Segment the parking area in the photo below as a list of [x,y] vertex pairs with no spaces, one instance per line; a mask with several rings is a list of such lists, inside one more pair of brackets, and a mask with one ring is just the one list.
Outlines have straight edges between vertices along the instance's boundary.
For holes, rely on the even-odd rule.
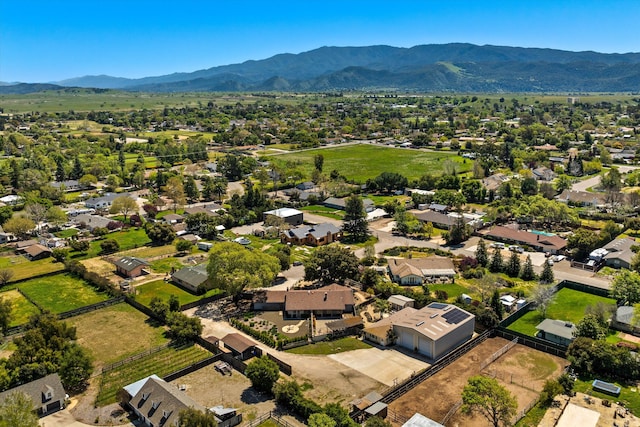
[[418,359],[411,357],[393,349],[381,348],[374,347],[369,349],[361,349],[330,355],[330,358],[377,381],[386,385],[391,386],[430,366],[429,364]]

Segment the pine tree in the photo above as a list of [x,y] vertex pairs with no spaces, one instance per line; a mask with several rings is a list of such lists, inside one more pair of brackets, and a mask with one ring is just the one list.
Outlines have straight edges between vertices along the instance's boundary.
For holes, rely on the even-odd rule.
[[501,250],[500,248],[495,248],[494,252],[491,259],[489,266],[489,270],[494,273],[497,273],[502,271],[503,267],[503,259],[502,255]]
[[367,240],[369,233],[368,224],[366,220],[366,215],[361,197],[355,194],[347,198],[345,206],[345,213],[343,225],[343,229],[349,236],[350,240],[357,242],[362,242]]
[[74,163],[70,176],[70,178],[75,179],[80,179],[84,174],[84,172],[79,157],[75,157],[74,162]]
[[506,271],[505,271],[509,277],[516,277],[520,274],[521,264],[520,259],[517,253],[513,251],[509,259],[506,267]]
[[520,278],[523,280],[527,281],[535,279],[535,275],[536,276],[534,271],[533,266],[530,255],[527,255],[527,257],[520,274]]
[[541,273],[540,277],[540,281],[543,283],[552,283],[554,280],[554,274],[550,264],[549,263],[547,259],[544,264],[542,273]]
[[478,243],[475,255],[477,261],[480,266],[485,267],[487,266],[489,260],[488,253],[485,241],[481,238]]
[[199,191],[195,180],[193,176],[189,175],[185,177],[184,184],[184,190],[187,197],[191,202],[197,202],[200,197],[200,191]]
[[66,173],[64,167],[64,157],[63,159],[60,155],[56,160],[56,181],[61,182],[65,180],[66,178]]
[[503,318],[504,312],[504,307],[500,299],[499,290],[495,289],[492,295],[491,302],[490,300],[490,305],[495,314],[497,315],[500,320]]

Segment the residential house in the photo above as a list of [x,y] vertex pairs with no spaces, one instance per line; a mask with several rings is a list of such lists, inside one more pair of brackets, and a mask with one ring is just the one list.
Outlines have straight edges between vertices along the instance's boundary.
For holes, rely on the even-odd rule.
[[[459,221],[460,217],[460,213],[453,212],[446,214],[445,213],[432,210],[422,211],[411,210],[410,212],[419,220],[424,223],[432,223],[434,227],[442,229],[449,229]],[[474,229],[480,228],[484,223],[482,219],[483,215],[481,214],[462,213],[462,221]]]
[[109,223],[114,220],[108,218],[97,215],[87,214],[79,214],[72,218],[72,222],[81,228],[86,228],[90,231],[92,231],[96,228],[106,228]]
[[355,303],[353,292],[350,288],[336,284],[326,286],[311,290],[299,289],[301,290],[273,291],[267,290],[263,298],[256,300],[253,305],[255,310],[274,311],[282,311],[285,318],[290,319],[300,319],[310,317],[311,313],[317,318],[340,318],[343,314],[348,313],[353,314]]
[[23,393],[32,399],[34,411],[39,416],[44,416],[52,413],[64,408],[67,395],[62,384],[59,376],[56,372],[44,377],[13,388],[0,393],[0,404],[4,403],[5,399],[14,393]]
[[221,341],[223,342],[226,349],[230,350],[234,357],[240,360],[246,360],[252,358],[255,354],[255,343],[249,339],[238,333],[231,333],[223,337]]
[[487,190],[488,191],[497,191],[501,185],[505,182],[509,180],[507,175],[500,173],[498,173],[482,179],[482,183]]
[[364,329],[363,333],[365,338],[380,345],[389,345],[394,342],[407,350],[416,352],[432,360],[438,360],[472,338],[474,330],[475,316],[460,308],[449,304],[434,302],[419,310],[409,307],[392,314],[369,327]]
[[207,267],[207,263],[203,263],[195,266],[188,266],[174,272],[171,276],[172,281],[184,288],[194,293],[198,292],[199,287],[207,282],[208,276],[206,269]]
[[145,269],[151,264],[142,259],[135,257],[126,256],[119,259],[113,262],[116,268],[116,272],[122,276],[126,278],[134,278],[142,275],[146,273]]
[[100,209],[106,210],[110,208],[114,200],[119,197],[124,196],[130,197],[135,200],[138,198],[128,193],[107,193],[100,197],[92,198],[85,200],[85,208]]
[[320,246],[334,242],[339,240],[343,237],[343,233],[341,229],[331,223],[322,223],[311,226],[303,226],[292,229],[282,231],[280,235],[282,242],[297,245],[303,245]]
[[314,188],[315,188],[315,183],[310,181],[308,181],[299,184],[295,186],[295,188],[302,191],[306,191],[311,190]]
[[[323,203],[324,206],[334,209],[341,210],[345,210],[347,198],[342,198],[328,197]],[[375,203],[370,199],[366,198],[362,200],[365,212],[372,212],[375,208]]]
[[616,308],[616,312],[612,318],[611,323],[611,327],[614,329],[633,334],[634,335],[640,335],[640,325],[636,319],[634,306],[620,306]]
[[573,341],[576,328],[573,323],[561,320],[549,319],[545,319],[535,327],[538,331],[536,335],[538,337],[563,346],[568,346]]
[[162,219],[164,222],[170,225],[178,224],[183,223],[184,219],[183,215],[177,214],[166,214]]
[[455,268],[452,259],[447,257],[433,256],[424,258],[406,259],[396,259],[394,258],[388,259],[388,273],[393,281],[402,285],[422,285],[425,281],[430,280],[428,281],[444,278],[451,280],[456,276]]
[[1,232],[0,235],[0,244],[4,244],[13,242],[17,240],[16,236],[11,233],[7,233]]
[[280,208],[273,210],[267,211],[263,213],[263,220],[265,220],[270,216],[274,216],[283,219],[285,223],[293,226],[297,226],[303,224],[303,212],[295,209],[289,208]]
[[3,203],[8,206],[14,206],[19,204],[23,202],[23,198],[21,196],[15,195],[8,195],[6,196],[0,197],[0,202]]
[[576,206],[588,206],[600,208],[605,207],[607,203],[605,193],[596,193],[584,191],[576,191],[567,189],[554,198],[560,202]]
[[34,261],[50,257],[52,253],[51,249],[38,243],[31,245],[21,249],[21,251],[25,257],[31,261]]
[[184,216],[191,215],[198,213],[204,213],[210,216],[219,216],[219,211],[223,211],[225,209],[221,205],[214,203],[211,203],[200,206],[186,207],[184,210]]
[[635,253],[632,249],[633,246],[638,246],[634,238],[619,238],[613,240],[602,248],[608,252],[603,258],[607,266],[618,268],[630,269],[632,259],[635,255]]
[[554,254],[564,251],[568,241],[556,235],[550,235],[525,231],[503,226],[495,226],[490,229],[480,233],[486,237],[501,242],[510,244],[525,245],[542,252]]
[[70,192],[81,191],[90,187],[88,185],[82,184],[77,180],[66,180],[62,182],[54,181],[49,184],[56,189],[64,189],[65,192]]
[[532,171],[533,175],[537,180],[544,181],[551,181],[555,179],[556,175],[554,171],[544,166],[536,168],[535,167]]
[[[177,387],[163,380],[155,375],[153,375],[124,387],[125,395],[123,404],[127,405],[141,421],[143,426],[152,427],[162,427],[177,426],[180,411],[191,408],[204,412],[209,410],[198,403]],[[222,407],[214,407],[219,411],[211,410],[216,416],[220,427],[232,427],[241,423],[242,419],[241,414],[236,414],[236,410],[224,411]],[[217,417],[220,411],[224,413],[223,418]]]

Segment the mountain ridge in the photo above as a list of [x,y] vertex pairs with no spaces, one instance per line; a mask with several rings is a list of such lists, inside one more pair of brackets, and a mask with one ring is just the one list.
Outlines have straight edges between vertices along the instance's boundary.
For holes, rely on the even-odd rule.
[[[218,66],[188,73],[184,72],[132,79],[102,75],[78,77],[51,83],[62,86],[156,92],[281,90],[304,91],[347,90],[450,91],[504,92],[543,91],[637,91],[640,86],[640,53],[617,53],[609,54],[590,51],[575,52],[548,48],[530,48],[459,43],[421,45],[405,48],[383,45],[352,47],[324,46],[297,54],[283,53],[261,60],[248,60],[241,63]],[[6,93],[13,86],[0,86],[0,93]]]

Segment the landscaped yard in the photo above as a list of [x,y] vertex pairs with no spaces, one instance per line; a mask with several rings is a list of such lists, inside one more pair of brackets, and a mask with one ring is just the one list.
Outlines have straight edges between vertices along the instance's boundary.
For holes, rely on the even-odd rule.
[[356,338],[346,337],[331,341],[324,341],[287,350],[287,352],[298,354],[317,355],[326,355],[360,349],[368,349],[372,346]]
[[116,394],[122,387],[153,374],[157,374],[160,378],[212,356],[212,354],[201,347],[194,345],[187,345],[189,346],[177,347],[171,346],[154,353],[120,366],[103,374],[100,379],[101,381],[100,390],[95,403],[98,406],[102,406],[116,402]]
[[179,258],[171,257],[167,257],[169,258],[164,258],[151,262],[151,269],[156,273],[169,273],[176,270],[181,269],[184,265]]
[[[611,305],[615,305],[615,300],[590,294],[567,288],[562,288],[556,295],[553,301],[548,308],[546,314],[546,318],[568,321],[576,323],[582,319],[588,306],[595,306],[600,302]],[[538,311],[534,310],[529,312],[509,326],[509,329],[531,336],[535,336],[536,332],[535,326],[544,320]]]
[[586,393],[601,399],[606,399],[610,401],[619,401],[633,413],[634,415],[639,416],[640,412],[640,396],[638,392],[637,385],[631,385],[618,382],[614,380],[603,377],[597,377],[597,379],[613,383],[621,388],[620,396],[616,397],[593,390],[592,385],[594,378],[580,378],[575,381],[574,391],[579,392]]
[[24,296],[14,289],[15,290],[10,290],[0,293],[0,298],[5,298],[12,302],[12,319],[9,326],[11,327],[21,325],[26,323],[32,315],[40,313],[37,307],[27,300]]
[[18,284],[20,290],[46,310],[56,313],[60,313],[81,307],[104,301],[110,298],[106,293],[100,292],[82,279],[77,278],[68,274],[58,274],[60,275],[48,276],[29,280]]
[[344,211],[335,209],[320,205],[310,205],[299,208],[299,210],[313,214],[333,219],[340,220],[344,219]]
[[362,183],[377,176],[386,171],[393,171],[401,174],[411,180],[416,179],[427,173],[437,175],[441,173],[443,169],[442,165],[447,158],[456,162],[459,172],[465,172],[471,169],[471,162],[464,163],[462,158],[455,153],[449,152],[440,152],[383,147],[366,144],[358,144],[331,148],[308,150],[279,155],[266,156],[273,164],[282,165],[286,161],[299,162],[300,168],[306,176],[310,176],[314,167],[313,157],[317,154],[322,154],[324,158],[324,171],[336,170],[350,180]]
[[[133,354],[139,353],[145,350],[159,346],[169,341],[165,336],[165,327],[159,326],[138,310],[125,303],[121,303],[65,320],[77,328],[78,343],[88,350],[93,359],[96,370],[107,364],[115,362]],[[130,331],[130,333],[123,333],[123,331]]]
[[158,297],[165,301],[166,301],[173,295],[177,297],[181,305],[189,303],[207,297],[219,294],[221,291],[218,289],[212,289],[203,295],[194,295],[171,283],[163,280],[157,280],[136,287],[136,300],[142,304],[148,306],[153,297]]

